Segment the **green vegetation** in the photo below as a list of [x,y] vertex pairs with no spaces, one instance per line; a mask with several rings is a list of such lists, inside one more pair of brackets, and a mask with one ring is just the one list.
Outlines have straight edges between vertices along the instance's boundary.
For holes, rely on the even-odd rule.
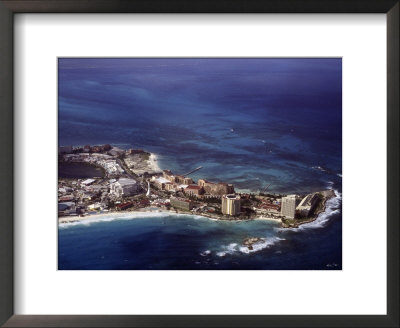
[[241,206],[245,207],[248,206],[252,206],[252,200],[248,198],[242,198],[241,201]]
[[137,154],[140,156],[141,160],[146,161],[148,161],[150,157],[150,153],[144,152],[145,153]]
[[212,197],[208,198],[204,199],[204,200],[206,203],[215,204],[221,204],[221,198],[215,197]]
[[279,199],[283,197],[283,195],[279,194],[280,195],[267,193],[261,192],[259,192],[259,196],[267,197],[271,198],[276,199],[280,198]]
[[245,217],[249,218],[255,214],[255,211],[250,208],[246,207],[243,208],[242,206],[242,209],[241,209],[243,213],[243,216],[247,216]]

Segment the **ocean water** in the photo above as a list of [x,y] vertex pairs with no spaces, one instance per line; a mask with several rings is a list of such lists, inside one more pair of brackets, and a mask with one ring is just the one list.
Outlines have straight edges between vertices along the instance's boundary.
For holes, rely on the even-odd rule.
[[80,179],[98,177],[104,177],[105,174],[103,169],[98,167],[93,166],[87,163],[65,162],[60,162],[58,165],[58,174],[59,178],[69,178]]
[[[340,195],[330,201],[327,212],[323,214],[315,221],[298,229],[282,229],[277,222],[256,220],[250,221],[215,221],[200,216],[180,215],[165,213],[148,213],[124,214],[87,220],[83,222],[59,225],[59,246],[58,269],[63,270],[222,270],[340,270],[342,261]],[[255,244],[252,251],[242,244],[247,237],[260,237],[265,240]]]
[[[270,59],[216,59],[180,58],[84,59],[60,58],[59,63],[59,145],[112,144],[124,148],[142,148],[157,154],[159,166],[179,174],[187,172],[199,166],[204,166],[190,177],[233,183],[238,191],[257,192],[269,186],[268,191],[274,193],[306,193],[332,188],[342,193],[342,59]],[[59,267],[65,269],[174,269],[317,269],[341,268],[341,204],[332,214],[306,229],[280,231],[274,222],[217,222],[201,219],[168,217],[105,221],[59,228]],[[266,247],[249,254],[240,251],[240,243],[246,238],[261,233],[268,237]],[[208,254],[198,255],[209,250]]]
[[133,147],[146,149],[158,155],[160,167],[181,174],[201,165],[203,168],[191,177],[234,183],[237,189],[244,191],[257,191],[270,185],[269,190],[276,193],[307,192],[321,190],[330,182],[341,185],[342,145],[342,117],[341,94],[342,80],[341,59],[75,59],[59,59],[59,145],[76,145],[110,143],[125,148]]

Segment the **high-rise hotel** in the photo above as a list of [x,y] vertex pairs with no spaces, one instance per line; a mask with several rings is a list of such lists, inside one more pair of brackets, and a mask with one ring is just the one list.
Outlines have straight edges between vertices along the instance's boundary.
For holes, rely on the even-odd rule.
[[234,216],[239,214],[240,212],[240,195],[230,194],[222,196],[222,213],[225,215],[230,215]]
[[282,197],[281,208],[281,215],[289,219],[294,219],[295,217],[296,200],[296,196],[294,195],[289,195],[285,197]]

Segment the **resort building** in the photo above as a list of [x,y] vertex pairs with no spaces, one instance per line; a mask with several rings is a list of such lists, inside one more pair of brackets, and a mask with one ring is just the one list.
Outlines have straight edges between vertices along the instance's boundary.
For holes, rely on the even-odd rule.
[[67,215],[75,213],[76,209],[75,204],[74,202],[61,202],[63,203],[58,203],[58,215],[60,216]]
[[133,206],[133,202],[127,202],[125,203],[121,203],[116,205],[116,209],[119,211],[121,210],[125,210]]
[[171,206],[173,206],[173,207],[185,210],[191,210],[193,207],[193,203],[191,200],[180,198],[171,197],[170,202]]
[[263,201],[258,205],[259,206],[254,208],[257,214],[269,216],[267,217],[279,217],[281,213],[280,210],[280,205],[271,203],[267,201]]
[[203,188],[197,185],[188,185],[184,190],[185,194],[189,195],[190,196],[196,196],[196,197],[203,194],[204,192]]
[[94,182],[95,182],[95,179],[87,179],[81,182],[82,187],[83,186],[88,186]]
[[172,192],[176,190],[177,185],[170,182],[166,182],[168,183],[165,183],[164,188],[167,192],[168,191]]
[[156,187],[161,190],[165,190],[165,188],[166,184],[170,184],[171,183],[170,180],[163,178],[165,177],[154,178],[153,176],[152,180],[153,180]]
[[175,183],[173,182],[177,182],[175,180],[175,176],[173,174],[170,170],[163,170],[163,178],[169,180],[169,181]]
[[310,213],[312,213],[317,205],[318,205],[320,198],[317,192],[313,194],[310,194],[303,198],[300,203],[297,207],[296,210],[300,217],[308,217]]
[[222,213],[225,215],[230,215],[234,216],[239,214],[240,212],[240,195],[230,194],[228,195],[224,195],[222,198]]
[[198,181],[198,185],[202,187],[204,187],[203,188],[207,194],[214,196],[220,196],[234,193],[234,186],[231,184],[227,184],[222,182],[216,183],[208,181],[204,179],[199,179]]
[[180,184],[183,184],[190,185],[194,183],[192,179],[184,176],[178,175],[176,176],[175,177],[175,181]]
[[87,209],[90,210],[101,210],[102,208],[102,204],[98,202],[96,203],[95,203],[88,205]]
[[126,196],[131,196],[139,192],[140,187],[139,186],[135,180],[127,178],[120,178],[119,180],[115,182],[110,185],[110,193],[116,195],[117,197]]
[[170,182],[175,183],[189,185],[194,183],[192,179],[181,175],[173,175],[173,173],[169,170],[163,170],[163,178],[169,180]]
[[285,197],[282,197],[281,206],[281,215],[289,219],[293,219],[295,218],[296,200],[296,196],[294,195],[289,195]]

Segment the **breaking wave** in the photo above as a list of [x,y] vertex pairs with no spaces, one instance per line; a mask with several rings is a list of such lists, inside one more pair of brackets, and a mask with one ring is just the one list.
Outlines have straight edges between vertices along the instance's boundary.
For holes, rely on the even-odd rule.
[[201,256],[206,256],[211,254],[211,251],[210,250],[206,250],[206,251],[200,253]]
[[284,229],[289,229],[293,231],[297,231],[306,229],[311,228],[321,228],[325,226],[325,225],[330,219],[333,215],[341,213],[340,212],[340,207],[342,198],[340,193],[336,190],[334,190],[336,196],[330,199],[326,202],[326,207],[324,212],[319,214],[317,218],[313,222],[307,223],[301,225],[297,228],[286,228]]
[[238,251],[237,250],[238,244],[236,243],[232,243],[226,246],[223,246],[221,247],[225,250],[216,253],[217,256],[222,257],[228,254],[233,254]]
[[247,246],[239,245],[236,243],[232,243],[226,246],[226,245],[222,246],[223,250],[219,252],[216,253],[217,256],[222,257],[223,257],[229,254],[229,255],[238,254],[247,254],[257,252],[264,249],[272,246],[278,242],[286,239],[278,237],[269,237],[264,240],[260,241],[257,242],[252,245],[252,249],[249,249]]
[[70,227],[80,225],[85,226],[89,226],[96,223],[105,222],[109,222],[121,220],[129,220],[145,218],[162,218],[169,217],[173,216],[199,218],[203,218],[200,216],[196,216],[187,214],[183,214],[164,212],[139,212],[135,213],[126,213],[116,214],[114,213],[98,215],[93,215],[93,218],[89,217],[84,219],[77,218],[77,221],[75,221],[64,223],[59,223],[58,227],[64,229]]

